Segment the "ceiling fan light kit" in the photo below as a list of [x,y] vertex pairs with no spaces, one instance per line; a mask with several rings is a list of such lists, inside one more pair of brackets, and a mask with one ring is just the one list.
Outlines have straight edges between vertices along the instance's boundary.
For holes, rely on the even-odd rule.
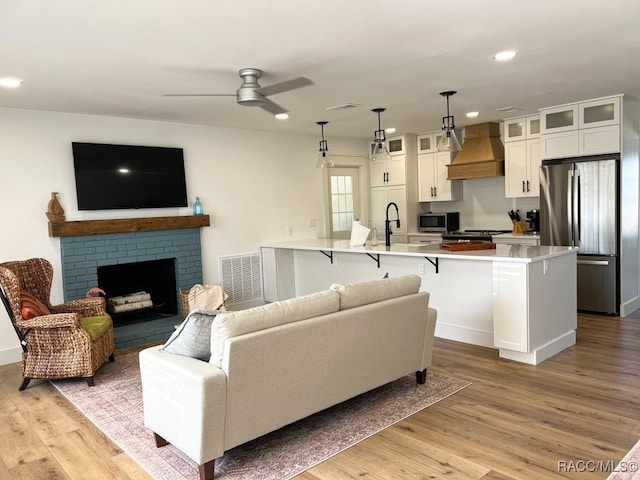
[[372,112],[376,113],[378,117],[378,129],[374,133],[374,144],[371,150],[371,161],[386,161],[391,159],[390,154],[386,145],[386,141],[385,132],[381,127],[380,114],[386,110],[385,108],[373,108]]
[[316,164],[316,168],[328,168],[335,167],[328,153],[328,146],[327,141],[324,136],[324,125],[329,123],[326,121],[320,121],[316,122],[321,128],[321,140],[319,143],[319,151],[317,160]]
[[449,102],[449,97],[457,93],[456,91],[444,91],[439,94],[446,97],[447,107],[447,115],[442,118],[442,129],[444,134],[441,137],[437,145],[437,151],[451,151],[458,152],[461,148],[460,144],[455,134],[454,116],[450,115]]

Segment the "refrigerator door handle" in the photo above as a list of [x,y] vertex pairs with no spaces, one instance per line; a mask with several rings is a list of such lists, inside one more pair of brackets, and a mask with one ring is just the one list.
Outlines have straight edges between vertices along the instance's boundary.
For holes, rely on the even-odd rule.
[[567,173],[567,207],[566,211],[567,215],[567,224],[569,232],[570,242],[570,246],[575,246],[574,230],[573,225],[573,207],[572,209],[573,201],[573,171],[569,170]]
[[610,261],[606,260],[577,260],[576,263],[580,265],[604,266],[608,266]]
[[573,204],[572,204],[574,212],[573,216],[574,222],[573,226],[574,230],[574,246],[580,246],[581,242],[581,223],[580,200],[580,189],[581,185],[580,174],[580,170],[576,168],[574,171],[574,181],[573,200]]

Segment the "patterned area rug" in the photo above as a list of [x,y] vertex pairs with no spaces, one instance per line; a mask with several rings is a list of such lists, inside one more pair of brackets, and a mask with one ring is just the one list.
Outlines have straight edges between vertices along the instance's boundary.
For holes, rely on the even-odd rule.
[[[408,376],[347,401],[231,450],[215,462],[215,478],[222,480],[279,480],[291,478],[364,439],[437,402],[468,386],[468,382],[429,372],[426,385],[416,385],[415,376]],[[116,444],[158,480],[198,480],[198,465],[171,445],[156,449],[151,431],[144,427],[142,397],[138,360],[136,353],[117,357],[116,363],[106,363],[96,374],[94,387],[88,388],[85,382],[80,380],[58,380],[50,382]]]
[[640,480],[640,439],[616,466],[613,471],[606,480]]

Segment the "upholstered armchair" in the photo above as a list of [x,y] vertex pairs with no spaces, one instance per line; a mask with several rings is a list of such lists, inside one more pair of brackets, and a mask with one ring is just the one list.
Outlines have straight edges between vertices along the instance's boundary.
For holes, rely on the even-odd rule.
[[23,348],[23,380],[18,390],[24,390],[32,379],[54,379],[76,377],[85,378],[89,386],[93,386],[95,373],[106,360],[114,361],[114,346],[113,324],[105,308],[105,299],[101,297],[86,298],[55,305],[50,304],[50,293],[53,276],[53,268],[47,260],[42,258],[33,258],[29,260],[0,263],[0,295]]

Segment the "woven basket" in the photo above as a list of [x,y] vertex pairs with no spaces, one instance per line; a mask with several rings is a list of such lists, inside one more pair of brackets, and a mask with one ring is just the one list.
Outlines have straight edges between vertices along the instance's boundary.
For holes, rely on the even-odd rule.
[[180,290],[180,299],[181,313],[183,318],[186,318],[190,310],[189,307],[189,293],[188,289],[187,291]]

